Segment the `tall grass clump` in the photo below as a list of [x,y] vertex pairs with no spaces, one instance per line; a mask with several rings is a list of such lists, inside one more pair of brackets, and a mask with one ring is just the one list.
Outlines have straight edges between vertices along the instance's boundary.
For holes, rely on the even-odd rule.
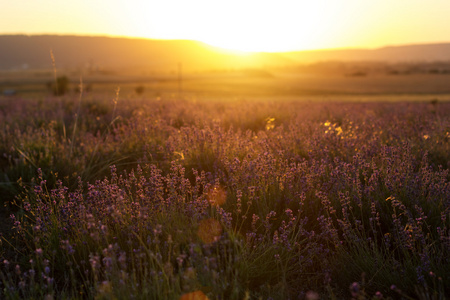
[[[9,218],[2,237],[0,283],[0,298],[149,299],[314,299],[318,298],[351,299],[444,299],[449,296],[450,276],[450,193],[449,174],[450,104],[442,102],[437,110],[428,103],[327,103],[251,101],[215,101],[163,99],[119,98],[118,93],[113,98],[92,94],[72,97],[4,100],[0,120],[5,125],[0,133],[1,171],[4,212]],[[60,99],[61,109],[53,109]],[[65,136],[64,125],[72,135]]]

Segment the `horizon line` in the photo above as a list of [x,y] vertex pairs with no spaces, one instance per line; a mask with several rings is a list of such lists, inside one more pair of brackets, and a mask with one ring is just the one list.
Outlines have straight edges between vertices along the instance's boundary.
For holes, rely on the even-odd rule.
[[33,37],[44,36],[67,37],[77,37],[100,38],[123,39],[138,40],[161,41],[184,41],[200,43],[211,47],[227,51],[252,54],[257,53],[281,53],[304,52],[329,51],[361,50],[377,50],[385,48],[396,47],[421,46],[450,44],[450,40],[448,41],[422,42],[417,42],[401,44],[391,44],[375,47],[353,47],[351,46],[347,47],[325,48],[307,49],[303,49],[280,51],[246,51],[233,49],[219,46],[206,42],[200,40],[180,38],[181,39],[172,38],[168,39],[164,38],[153,38],[138,36],[117,35],[101,34],[95,34],[59,33],[0,33],[0,36],[22,36]]

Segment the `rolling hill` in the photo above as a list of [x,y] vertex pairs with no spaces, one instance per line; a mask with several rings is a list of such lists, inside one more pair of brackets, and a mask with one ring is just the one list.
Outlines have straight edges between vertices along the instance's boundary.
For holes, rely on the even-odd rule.
[[303,51],[279,53],[264,53],[242,54],[213,47],[197,41],[181,40],[159,40],[128,38],[42,35],[38,36],[12,35],[1,35],[0,40],[0,70],[23,69],[52,69],[52,63],[50,52],[52,50],[58,68],[77,69],[115,70],[119,69],[140,70],[152,70],[175,71],[181,62],[183,70],[194,71],[244,68],[258,68],[266,66],[286,66],[324,61],[371,61],[404,62],[450,61],[450,43],[384,47],[377,49],[350,49]]

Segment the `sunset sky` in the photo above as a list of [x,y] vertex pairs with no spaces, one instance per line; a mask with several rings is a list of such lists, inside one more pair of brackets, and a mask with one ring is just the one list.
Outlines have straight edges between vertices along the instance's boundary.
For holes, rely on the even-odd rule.
[[124,36],[160,39],[189,39],[202,41],[212,45],[235,50],[250,51],[279,51],[336,48],[374,48],[392,45],[450,42],[450,0],[444,0],[282,0],[166,0],[66,0],[62,1],[46,0],[18,0],[14,1],[0,0],[0,34],[62,34]]

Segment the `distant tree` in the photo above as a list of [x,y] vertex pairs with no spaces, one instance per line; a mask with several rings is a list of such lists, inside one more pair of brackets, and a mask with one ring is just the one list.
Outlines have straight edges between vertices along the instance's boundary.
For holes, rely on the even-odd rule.
[[53,91],[54,95],[60,96],[58,95],[63,95],[69,91],[69,84],[70,82],[67,76],[61,76],[56,78],[56,85],[53,85]]
[[144,86],[140,85],[136,87],[135,90],[136,94],[140,95],[143,94],[144,90],[145,90]]

